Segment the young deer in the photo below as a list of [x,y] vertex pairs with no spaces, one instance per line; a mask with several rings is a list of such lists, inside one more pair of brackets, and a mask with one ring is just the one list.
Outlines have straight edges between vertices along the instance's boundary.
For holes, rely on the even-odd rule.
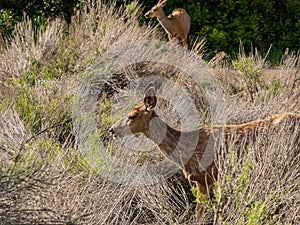
[[[207,156],[207,151],[210,151],[211,156],[215,154],[215,148],[218,144],[217,138],[222,136],[224,143],[228,145],[230,137],[234,137],[239,141],[244,139],[249,140],[248,143],[255,140],[255,136],[258,132],[267,131],[271,129],[276,129],[280,124],[282,125],[287,121],[291,124],[300,124],[300,114],[288,113],[278,114],[263,120],[258,120],[238,125],[215,126],[211,127],[203,127],[198,130],[186,132],[182,132],[171,127],[161,119],[159,117],[154,110],[157,100],[154,88],[150,86],[146,91],[142,105],[133,108],[127,117],[121,119],[113,125],[110,131],[115,137],[122,137],[133,134],[142,133],[156,144],[157,144],[160,150],[169,160],[178,165],[185,175],[187,179],[195,184],[198,191],[205,195],[209,195],[209,190],[217,175],[217,169],[214,160],[210,160]],[[205,209],[197,202],[195,218],[196,217],[197,222]],[[191,144],[196,139],[196,145]],[[206,163],[204,158],[209,159]],[[300,136],[296,138],[300,139]]]
[[167,17],[163,9],[163,8],[166,4],[167,0],[159,0],[159,2],[149,11],[145,14],[146,19],[147,18],[151,18],[156,17],[160,24],[164,29],[168,35],[169,42],[170,41],[174,38],[180,38],[182,42],[184,47],[188,46],[187,45],[187,39],[190,28],[190,18],[186,11],[184,9],[180,8],[174,9],[172,13],[168,16]]

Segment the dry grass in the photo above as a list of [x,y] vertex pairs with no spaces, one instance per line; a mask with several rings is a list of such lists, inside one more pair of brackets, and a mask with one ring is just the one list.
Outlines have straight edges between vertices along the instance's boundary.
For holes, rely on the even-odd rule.
[[257,140],[253,146],[249,147],[248,151],[242,159],[237,157],[234,151],[240,146],[232,146],[231,152],[222,148],[221,152],[223,153],[218,162],[220,172],[216,189],[216,199],[218,208],[215,209],[214,220],[215,224],[219,219],[222,223],[239,224],[295,224],[299,223],[299,186],[299,143],[299,124],[294,128],[293,132],[285,128],[295,126],[295,124],[286,124],[286,127],[279,130],[278,133],[270,132],[261,134],[257,134]]
[[[154,40],[160,35],[154,30],[139,26],[137,19],[139,8],[129,15],[121,9],[115,9],[114,4],[108,5],[97,2],[94,6],[83,4],[80,14],[74,17],[69,25],[60,20],[50,21],[45,31],[34,33],[29,18],[17,25],[15,32],[9,41],[0,40],[0,98],[1,104],[0,129],[0,224],[193,224],[194,197],[191,193],[191,186],[180,173],[157,183],[133,187],[130,180],[119,184],[97,171],[98,167],[91,167],[81,153],[76,142],[76,131],[72,122],[73,101],[76,96],[81,79],[90,66],[97,62],[100,57],[115,46],[146,40]],[[240,160],[231,151],[240,146],[220,150],[219,166],[220,171],[211,202],[207,202],[207,212],[203,218],[206,224],[300,224],[299,159],[299,141],[300,125],[297,125],[293,133],[284,129],[274,135],[259,134],[258,141],[248,148],[248,153]],[[245,88],[245,79],[252,81],[251,75],[230,68],[226,57],[215,61],[213,71],[223,95],[223,107],[218,114],[224,115],[227,123],[239,123],[261,118],[280,112],[300,112],[299,56],[292,53],[284,54],[280,67],[276,69],[284,79],[263,81],[261,73],[267,67],[263,58],[256,52],[251,55],[243,54],[236,60],[249,57],[256,76],[254,81],[257,88]],[[120,162],[127,162],[136,167],[153,164],[164,159],[157,151],[143,152],[131,152],[122,146],[108,140],[107,131],[113,120],[111,116],[111,97],[116,96],[125,85],[137,78],[158,75],[175,83],[185,91],[199,108],[201,123],[190,125],[215,124],[221,122],[212,115],[216,109],[208,105],[206,98],[219,100],[218,91],[205,96],[193,80],[185,76],[185,72],[171,66],[154,62],[142,64],[126,66],[107,82],[105,97],[107,105],[100,105],[98,130],[113,159],[106,168],[106,172],[112,172]],[[179,126],[179,118],[174,109],[166,102],[161,101],[158,113],[174,126]],[[202,56],[203,40],[196,43],[193,51]],[[94,158],[95,164],[104,162],[100,159]],[[174,53],[180,58],[184,58],[179,51]],[[128,171],[122,171],[128,177]],[[161,95],[166,94],[161,89]]]

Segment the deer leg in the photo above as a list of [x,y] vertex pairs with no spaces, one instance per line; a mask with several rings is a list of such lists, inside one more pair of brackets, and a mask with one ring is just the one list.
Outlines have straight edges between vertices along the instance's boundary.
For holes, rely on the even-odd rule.
[[187,48],[187,39],[182,39],[182,41],[183,47]]
[[172,42],[173,38],[171,34],[169,32],[168,34],[168,38],[169,42]]
[[[199,222],[201,217],[204,214],[205,210],[205,209],[202,205],[201,207],[201,203],[197,201],[196,203],[195,218],[197,222]],[[198,182],[194,182],[196,183],[196,188],[197,192],[199,192],[205,195],[205,197],[208,197],[209,195],[209,188],[206,184],[202,184]]]
[[170,42],[175,44],[179,44],[180,42],[178,38],[179,37],[173,36],[170,34],[168,34],[169,43]]

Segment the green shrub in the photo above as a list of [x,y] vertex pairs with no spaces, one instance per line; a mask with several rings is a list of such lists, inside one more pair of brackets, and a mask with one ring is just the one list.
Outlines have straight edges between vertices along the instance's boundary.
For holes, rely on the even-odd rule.
[[5,0],[2,2],[1,0],[0,11],[1,15],[0,20],[0,30],[2,34],[6,37],[10,35],[13,30],[16,23],[21,21],[24,13],[31,18],[34,29],[41,28],[45,29],[47,25],[49,18],[61,17],[70,22],[71,16],[73,13],[74,9],[79,7],[79,0],[64,0],[60,1],[48,0],[36,0],[33,5],[30,1],[22,0],[17,2],[13,0]]
[[[169,0],[165,8],[166,14],[170,14],[174,8],[185,8],[191,18],[191,24],[190,39],[193,40],[198,36],[207,38],[206,47],[209,51],[210,56],[214,56],[216,52],[223,51],[233,56],[237,54],[240,41],[243,42],[247,51],[251,50],[251,46],[257,46],[264,55],[272,43],[273,47],[267,59],[274,64],[278,63],[282,54],[286,48],[296,52],[300,49],[299,38],[300,40],[300,23],[298,18],[300,17],[300,3],[298,0],[282,1],[269,0],[265,1],[233,0],[212,1],[196,0],[189,0],[184,2],[173,0]],[[19,1],[17,8],[13,1],[7,0],[5,7],[1,8],[0,27],[1,33],[6,37],[10,35],[16,23],[21,21],[24,12],[31,18],[35,28],[47,26],[48,18],[61,17],[70,22],[73,11],[79,7],[79,0],[66,1],[39,0],[32,4],[25,1]],[[136,5],[136,0],[117,0],[117,6],[124,5],[129,15],[133,12]],[[157,3],[157,0],[151,0],[149,1],[140,1],[144,6],[144,13]],[[142,13],[141,18],[142,23],[146,21]]]
[[[271,43],[273,46],[268,56],[268,60],[276,64],[278,63],[282,54],[287,47],[296,52],[300,49],[300,23],[298,18],[300,18],[300,4],[299,0],[283,1],[270,0],[264,1],[234,0],[214,0],[210,1],[198,0],[189,0],[184,2],[173,0],[169,0],[165,8],[166,13],[169,14],[175,8],[183,8],[187,11],[191,18],[191,27],[190,38],[194,38],[198,36],[207,38],[206,47],[209,51],[210,56],[214,56],[216,52],[223,51],[232,56],[234,56],[238,53],[240,40],[244,43],[246,51],[250,51],[252,46],[258,47],[262,54],[266,54]],[[158,0],[151,0],[149,1],[144,1],[145,11],[149,10],[152,6],[156,4]]]
[[28,86],[24,85],[22,91],[18,92],[14,101],[14,105],[15,107],[19,113],[21,119],[30,127],[31,131],[35,133],[39,130],[39,123],[40,113],[41,113],[40,109],[36,103],[33,95],[31,91]]
[[16,15],[13,11],[12,9],[0,9],[0,31],[2,35],[2,36],[6,37],[10,35],[14,29],[15,24],[21,21],[22,17],[22,15]]

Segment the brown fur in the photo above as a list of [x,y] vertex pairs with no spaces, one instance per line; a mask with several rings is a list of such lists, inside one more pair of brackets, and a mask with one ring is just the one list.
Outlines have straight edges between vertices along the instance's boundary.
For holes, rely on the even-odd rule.
[[166,16],[164,10],[163,12],[163,7],[164,7],[167,1],[165,0],[160,0],[154,7],[145,14],[145,17],[148,18],[156,17],[166,32],[168,36],[169,41],[173,40],[174,38],[178,38],[182,40],[183,46],[187,47],[187,39],[190,28],[190,18],[186,11],[182,8],[174,9],[172,13],[168,16]]
[[[218,137],[222,135],[227,145],[228,140],[234,136],[234,139],[239,141],[245,139],[250,142],[251,141],[255,141],[255,133],[264,131],[268,132],[272,129],[275,129],[287,122],[290,124],[300,124],[300,114],[288,113],[278,114],[266,119],[257,120],[243,124],[222,126],[204,127],[198,130],[189,132],[182,132],[171,127],[159,118],[153,109],[156,105],[156,101],[151,94],[150,97],[145,97],[143,105],[133,108],[129,114],[114,125],[111,130],[116,136],[123,136],[138,133],[143,133],[157,144],[162,153],[169,159],[178,165],[183,171],[187,179],[196,184],[196,189],[206,195],[209,193],[209,188],[217,174],[217,169],[213,161],[203,170],[201,167],[200,162],[204,154],[207,149],[214,154],[214,146],[210,146],[210,140],[212,140],[214,145],[215,139],[209,139],[213,136]],[[174,151],[179,143],[182,135],[184,136],[199,139],[193,151],[184,165],[183,166],[178,156]],[[198,220],[204,210],[198,203],[196,209],[196,219]],[[187,142],[181,142],[184,149],[184,144],[188,144],[188,139]],[[159,137],[160,133],[164,133],[164,137]]]

